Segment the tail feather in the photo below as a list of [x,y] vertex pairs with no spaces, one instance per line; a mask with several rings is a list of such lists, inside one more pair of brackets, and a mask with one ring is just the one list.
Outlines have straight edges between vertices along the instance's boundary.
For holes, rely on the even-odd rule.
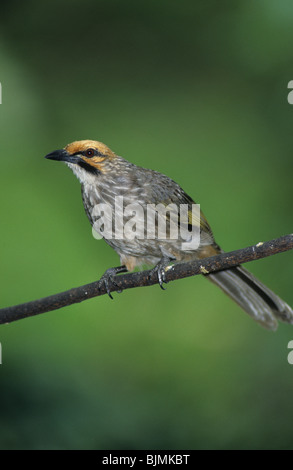
[[293,312],[292,308],[266,286],[263,284],[248,271],[241,266],[213,273],[206,276],[219,287],[243,309],[247,313],[255,320],[267,329],[276,330],[278,325],[278,320],[288,323],[293,324]]

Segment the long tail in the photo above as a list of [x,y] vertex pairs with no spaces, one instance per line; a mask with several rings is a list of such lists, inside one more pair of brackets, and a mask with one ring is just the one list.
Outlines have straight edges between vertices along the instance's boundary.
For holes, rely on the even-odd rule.
[[234,268],[209,274],[207,278],[217,285],[247,313],[255,320],[267,329],[276,330],[278,325],[277,320],[293,324],[293,309],[287,304],[243,267],[239,266]]

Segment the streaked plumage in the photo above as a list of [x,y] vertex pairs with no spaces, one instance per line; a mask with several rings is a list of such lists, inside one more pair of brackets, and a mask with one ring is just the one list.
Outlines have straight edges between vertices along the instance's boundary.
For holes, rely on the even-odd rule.
[[[188,204],[188,224],[192,227],[200,226],[200,247],[195,250],[182,250],[182,238],[161,240],[134,237],[134,239],[105,239],[108,244],[114,248],[119,255],[121,264],[131,271],[136,267],[144,264],[157,265],[160,284],[163,279],[164,269],[170,261],[176,262],[200,259],[218,254],[221,250],[215,241],[210,227],[202,212],[199,220],[192,215],[191,209],[194,202],[177,183],[168,177],[156,171],[139,167],[118,156],[103,143],[89,140],[72,142],[63,149],[50,153],[46,158],[64,161],[78,178],[82,187],[82,197],[86,213],[92,225],[96,222],[97,216],[94,209],[99,204],[109,204],[114,210],[115,202],[115,197],[123,197],[124,205],[138,204],[144,208],[144,220],[147,205],[163,204],[163,206]],[[289,306],[245,269],[241,267],[231,269],[211,274],[206,277],[216,284],[258,322],[270,329],[277,329],[277,318],[293,324],[293,311]],[[166,219],[167,230],[171,229],[169,215]],[[115,218],[111,215],[111,222],[115,229]]]

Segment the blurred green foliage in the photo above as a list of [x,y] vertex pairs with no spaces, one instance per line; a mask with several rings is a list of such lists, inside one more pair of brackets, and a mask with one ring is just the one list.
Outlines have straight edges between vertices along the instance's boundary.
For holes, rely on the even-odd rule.
[[[1,245],[0,252],[1,306],[12,305],[51,294],[98,279],[107,268],[118,264],[118,256],[102,241],[95,240],[83,210],[79,184],[67,168],[44,160],[43,155],[76,139],[100,139],[131,162],[163,172],[177,181],[201,206],[213,228],[217,242],[227,251],[292,232],[292,137],[293,107],[287,103],[287,83],[293,79],[292,61],[293,7],[289,0],[233,1],[190,1],[77,0],[70,2],[53,0],[49,2],[1,0],[0,54],[2,93],[0,109],[0,140]],[[157,286],[124,292],[112,301],[105,297],[0,327],[3,362],[0,368],[0,449],[178,449],[291,448],[293,369],[287,362],[288,342],[293,339],[293,329],[283,324],[275,334],[263,330],[207,280],[197,277],[171,283],[164,293]],[[293,305],[291,252],[249,264],[249,268]]]

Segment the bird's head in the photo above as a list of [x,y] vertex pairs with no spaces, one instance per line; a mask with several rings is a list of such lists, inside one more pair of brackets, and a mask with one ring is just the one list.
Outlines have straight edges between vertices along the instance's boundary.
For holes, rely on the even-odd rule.
[[98,141],[86,140],[76,141],[67,145],[64,149],[54,151],[48,154],[45,158],[65,162],[72,170],[79,179],[81,183],[90,183],[98,176],[108,172],[111,167],[111,162],[117,158],[116,154],[109,149],[106,145]]

